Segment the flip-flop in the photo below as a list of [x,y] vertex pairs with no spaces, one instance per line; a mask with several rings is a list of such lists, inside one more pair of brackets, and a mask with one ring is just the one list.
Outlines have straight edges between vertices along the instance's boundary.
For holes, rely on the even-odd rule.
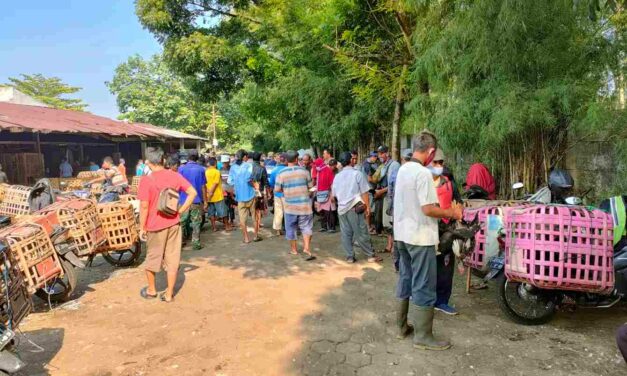
[[387,253],[392,253],[392,250],[384,249],[382,250],[376,250],[375,253],[380,253],[378,254]]
[[305,258],[305,261],[311,261],[316,260],[316,257],[310,254]]
[[257,237],[253,239],[253,242],[258,242],[264,240],[260,237]]
[[290,251],[289,254],[295,256],[299,255],[298,254],[298,252],[294,252],[296,253]]
[[158,294],[156,294],[152,295],[147,293],[147,292],[148,286],[144,287],[140,290],[140,296],[143,298],[147,300],[149,300],[157,298]]
[[165,293],[164,293],[160,295],[160,300],[163,302],[170,303],[174,302],[174,297],[173,295],[169,301],[165,299]]
[[383,259],[379,257],[373,257],[366,260],[370,263],[379,263],[383,261]]

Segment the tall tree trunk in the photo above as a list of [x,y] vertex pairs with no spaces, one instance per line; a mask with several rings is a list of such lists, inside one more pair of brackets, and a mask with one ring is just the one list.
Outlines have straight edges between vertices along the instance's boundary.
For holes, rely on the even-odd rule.
[[395,107],[392,125],[392,141],[391,150],[392,158],[400,162],[400,126],[404,109],[405,93],[405,82],[408,69],[408,65],[404,63],[399,81],[395,101]]

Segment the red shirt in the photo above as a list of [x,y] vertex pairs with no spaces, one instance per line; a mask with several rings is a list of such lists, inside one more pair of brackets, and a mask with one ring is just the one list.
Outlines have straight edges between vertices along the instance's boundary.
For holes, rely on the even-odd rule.
[[170,170],[164,169],[164,170],[152,172],[152,174],[141,178],[139,183],[138,192],[138,199],[143,202],[147,201],[149,204],[148,213],[145,230],[149,232],[156,232],[173,226],[179,224],[179,217],[178,212],[175,216],[169,217],[162,214],[157,210],[159,194],[163,190],[167,188],[171,188],[181,192],[186,191],[191,185],[187,180],[177,173]]
[[[453,196],[453,186],[451,182],[444,176],[440,176],[440,180],[439,184],[436,188],[437,196],[438,196],[439,206],[443,209],[448,209],[452,206]],[[441,220],[445,223],[449,223],[450,219],[444,218]]]

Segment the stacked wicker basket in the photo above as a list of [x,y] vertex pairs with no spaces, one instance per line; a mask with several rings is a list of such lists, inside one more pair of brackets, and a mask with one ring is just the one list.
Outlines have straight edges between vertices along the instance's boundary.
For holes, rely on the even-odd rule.
[[10,252],[14,257],[16,262],[24,277],[29,293],[33,294],[38,289],[44,287],[47,283],[63,273],[59,260],[53,245],[47,233],[42,226],[32,223],[22,222],[10,226],[0,230],[0,239],[4,240],[10,248]]
[[122,202],[101,203],[97,205],[98,214],[107,241],[100,250],[109,252],[126,250],[131,248],[138,240],[139,236],[132,203]]
[[56,202],[36,213],[44,215],[54,211],[58,217],[60,225],[66,228],[70,231],[70,236],[74,239],[78,252],[78,256],[83,256],[93,254],[105,241],[99,217],[94,202],[90,200],[82,199],[72,199],[72,200]]

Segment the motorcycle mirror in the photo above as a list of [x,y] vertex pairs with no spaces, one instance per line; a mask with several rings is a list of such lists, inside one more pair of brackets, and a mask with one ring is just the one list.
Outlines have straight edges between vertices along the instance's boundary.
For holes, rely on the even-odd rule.
[[566,198],[565,201],[568,205],[580,205],[582,204],[582,200],[578,197],[571,196]]
[[517,182],[512,185],[512,189],[516,190],[520,189],[524,187],[524,184],[521,182]]

